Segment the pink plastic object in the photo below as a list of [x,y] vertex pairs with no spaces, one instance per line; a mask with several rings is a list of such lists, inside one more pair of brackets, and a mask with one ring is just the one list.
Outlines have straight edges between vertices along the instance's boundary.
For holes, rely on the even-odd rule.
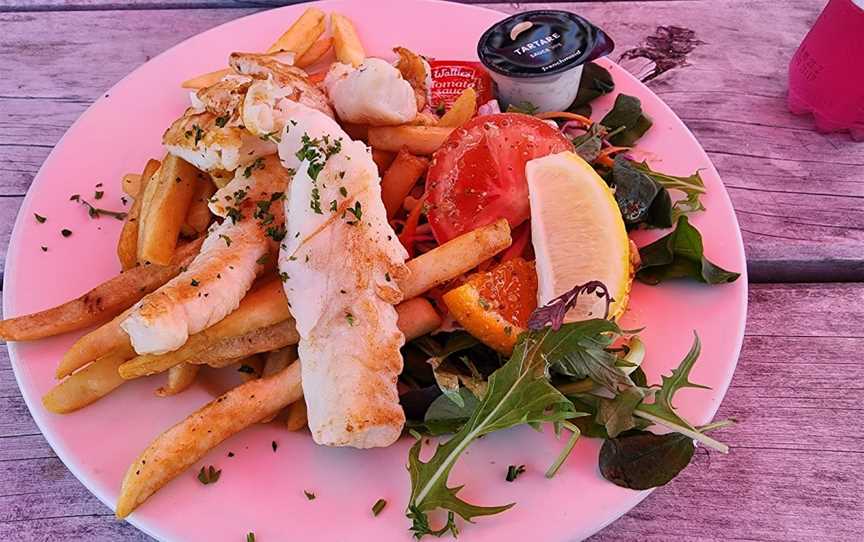
[[789,71],[788,107],[793,114],[813,113],[817,130],[821,132],[848,131],[856,141],[864,140],[864,0],[830,0],[792,58]]

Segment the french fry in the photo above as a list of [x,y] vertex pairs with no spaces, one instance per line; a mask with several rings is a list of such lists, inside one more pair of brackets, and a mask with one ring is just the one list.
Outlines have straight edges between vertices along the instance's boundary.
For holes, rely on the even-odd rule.
[[196,76],[181,83],[181,87],[194,90],[199,90],[213,85],[220,81],[223,77],[232,73],[230,69],[226,68]]
[[397,152],[403,148],[412,154],[425,155],[431,155],[440,147],[454,129],[453,127],[401,125],[403,126],[370,127],[368,131],[368,144],[375,149]]
[[290,313],[280,280],[272,280],[252,290],[245,296],[236,310],[212,326],[188,338],[187,342],[177,350],[160,355],[141,355],[120,366],[119,372],[123,378],[130,379],[162,372],[182,362],[193,361],[208,350],[215,342],[231,337],[237,337],[290,319]]
[[318,62],[331,48],[333,44],[333,38],[321,38],[314,42],[305,53],[296,60],[295,65],[300,68],[304,69]]
[[140,191],[143,175],[138,173],[129,173],[124,175],[121,182],[121,186],[124,192],[129,196],[133,198],[137,197]]
[[241,375],[241,379],[245,382],[252,380],[261,378],[264,367],[264,361],[260,355],[253,354],[239,362],[238,369]]
[[364,124],[341,123],[343,130],[354,140],[366,141],[368,138],[368,132],[369,126]]
[[105,396],[125,382],[119,375],[117,368],[129,358],[126,352],[110,353],[100,358],[80,371],[75,373],[51,389],[42,399],[43,404],[47,410],[60,414],[68,413],[84,407]]
[[95,287],[80,297],[53,308],[31,314],[0,321],[0,339],[11,341],[34,340],[82,329],[89,326],[109,320],[130,307],[147,293],[153,291],[179,273],[179,269],[193,258],[200,244],[200,243],[178,252],[178,258],[170,266],[150,266],[130,269]]
[[[137,248],[143,193],[154,175],[161,165],[159,161],[151,159],[147,163],[140,177],[139,184],[135,193],[128,194],[133,197],[134,201],[127,215],[118,241],[117,254],[123,270],[129,270],[137,264]],[[127,189],[124,179],[124,189]]]
[[301,57],[315,42],[324,33],[325,27],[325,20],[326,14],[318,8],[308,8],[304,12],[271,46],[266,52],[273,53],[280,51],[289,51],[295,53],[297,57]]
[[246,356],[269,351],[297,344],[299,337],[292,318],[239,336],[226,338],[213,344],[203,353],[195,358],[193,363],[206,364],[215,368],[219,368],[227,366]]
[[286,413],[285,422],[286,428],[290,431],[299,431],[306,427],[308,421],[307,416],[307,406],[304,399],[302,398],[292,403],[285,408]]
[[186,237],[195,237],[206,232],[213,218],[209,208],[209,200],[216,191],[215,185],[208,179],[202,179],[197,181],[187,215],[181,228],[181,234]]
[[[127,309],[148,293],[154,291],[180,273],[181,268],[188,265],[199,251],[203,238],[186,244],[178,248],[171,266],[139,266],[121,274],[90,292],[102,291],[102,309],[111,304],[105,301],[122,294],[127,296],[120,310]],[[122,312],[110,321],[76,341],[64,355],[57,369],[57,378],[63,378],[84,365],[115,350],[122,348],[132,351],[128,335],[121,329],[119,323],[127,316],[128,312]],[[23,318],[37,318],[36,327],[41,325],[54,326],[71,318],[62,316],[62,309],[67,305],[80,302],[80,298],[54,309]],[[80,329],[97,322],[93,320],[83,324],[79,322],[73,327],[67,327],[66,330]],[[56,326],[48,333],[43,332],[32,337],[39,338],[55,334]],[[0,328],[5,324],[0,321]]]
[[429,166],[429,159],[412,155],[405,150],[401,150],[385,173],[381,181],[381,195],[387,214],[388,219],[393,218],[401,207],[405,198]]
[[406,341],[412,340],[432,332],[440,326],[442,321],[436,310],[428,300],[422,297],[416,297],[403,302],[396,306],[397,315],[398,315],[397,325],[400,330],[405,336]]
[[338,61],[356,67],[360,65],[364,60],[366,56],[364,49],[353,24],[346,16],[333,12],[331,15],[331,27],[333,35],[335,53]]
[[229,391],[200,409],[156,438],[128,469],[123,481],[116,509],[117,517],[124,518],[160,488],[199,460],[210,450],[231,436],[267,417],[271,416],[301,397],[300,364],[294,363],[282,371],[269,377],[249,381]]
[[[138,240],[138,262],[143,263],[149,262],[160,265],[168,265],[175,250],[181,226],[187,214],[199,177],[205,175],[187,162],[173,155],[167,155],[160,168],[158,176],[148,183],[142,203]],[[148,199],[150,186],[155,182],[152,199]]]
[[297,360],[297,349],[293,346],[288,346],[266,353],[265,362],[263,373],[264,377],[277,373],[292,363]]
[[[265,361],[262,376],[265,377],[275,374],[283,370],[293,362],[297,360],[297,349],[291,346],[268,352],[265,357]],[[262,419],[260,423],[268,423],[274,419],[276,414],[267,418]],[[287,410],[291,408],[290,405],[285,409]],[[302,400],[298,402],[304,402]]]
[[477,106],[477,93],[473,87],[467,87],[460,95],[451,106],[450,110],[445,113],[438,122],[438,126],[455,127],[460,126],[472,118],[476,112]]
[[[200,367],[201,366],[186,363],[182,363],[169,369],[167,376],[167,381],[166,385],[161,387],[156,390],[156,396],[165,397],[175,395],[189,388],[194,382]],[[117,373],[117,377],[122,379]]]
[[411,299],[432,288],[466,272],[510,246],[512,242],[509,225],[505,218],[476,229],[459,236],[407,262],[410,273],[406,279],[401,280],[399,284],[405,299]]
[[394,160],[396,156],[394,152],[372,149],[372,157],[378,169],[379,176],[383,176]]

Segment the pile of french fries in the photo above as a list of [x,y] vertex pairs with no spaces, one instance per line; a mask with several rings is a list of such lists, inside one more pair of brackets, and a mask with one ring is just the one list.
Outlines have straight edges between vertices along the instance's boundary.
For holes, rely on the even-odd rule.
[[[115,513],[123,518],[162,486],[202,458],[213,447],[252,424],[274,420],[295,431],[307,424],[296,347],[299,338],[276,269],[271,269],[258,279],[236,310],[216,324],[190,337],[180,349],[160,355],[137,355],[120,324],[137,302],[179,274],[198,253],[204,236],[214,219],[207,204],[217,187],[212,177],[170,153],[160,160],[150,159],[140,173],[123,175],[121,189],[134,200],[119,237],[117,254],[123,272],[73,300],[42,312],[0,321],[0,338],[10,341],[28,341],[98,326],[78,339],[60,360],[55,376],[61,381],[42,398],[46,410],[61,414],[72,412],[101,399],[130,380],[164,374],[155,394],[162,398],[180,393],[193,385],[203,365],[231,370],[243,366],[245,382],[214,400],[156,438],[127,471]],[[369,143],[382,176],[382,196],[388,217],[393,220],[430,165],[428,158],[455,128],[472,118],[477,108],[477,94],[469,88],[439,120],[394,127],[345,127]],[[398,326],[408,341],[439,328],[442,318],[422,293],[465,273],[511,245],[509,226],[504,219],[456,238],[406,263],[411,273],[399,284],[406,300],[397,306]],[[328,53],[333,49],[336,60],[358,66],[367,56],[351,20],[337,13],[329,14],[331,36],[326,36],[327,14],[311,7],[269,48],[267,52],[292,52],[299,68],[320,66],[326,71]],[[183,82],[185,88],[200,89],[219,81],[229,70],[219,70]],[[309,79],[322,79],[320,71],[312,74]]]

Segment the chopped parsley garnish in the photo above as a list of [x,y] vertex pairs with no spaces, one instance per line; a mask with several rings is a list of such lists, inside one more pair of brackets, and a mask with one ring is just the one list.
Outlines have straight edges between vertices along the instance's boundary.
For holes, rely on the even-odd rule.
[[232,242],[231,238],[228,236],[220,233],[218,237],[224,240],[226,244],[226,246],[230,247]]
[[127,205],[128,201],[126,197],[124,196],[120,197],[122,205]]
[[72,231],[68,229],[62,229],[61,231],[61,235],[64,237],[68,237],[72,235]]
[[332,140],[329,135],[325,135],[320,138],[310,138],[308,134],[304,134],[301,138],[302,147],[295,154],[298,160],[308,162],[307,171],[309,175],[313,180],[317,180],[318,175],[323,168],[327,159],[341,151],[342,142],[341,138]]
[[387,505],[387,501],[383,499],[379,499],[373,504],[372,510],[373,516],[377,517],[386,506]]
[[310,501],[314,500],[316,497],[315,493],[305,490],[304,489],[304,493],[307,499]]
[[441,101],[436,107],[435,111],[438,116],[443,116],[446,112],[446,108],[445,104]]
[[312,189],[311,194],[310,208],[317,214],[323,214],[321,207],[320,198],[320,193],[317,187]]
[[243,216],[239,208],[232,207],[226,209],[226,216],[231,219],[233,224],[235,224],[241,220],[242,220]]
[[391,281],[391,277],[389,273],[390,272],[385,272],[385,279],[388,283],[389,282]]
[[280,143],[282,138],[278,135],[279,131],[273,131],[259,136],[261,140],[268,141],[268,140],[272,141],[276,143]]
[[229,115],[225,115],[216,118],[215,121],[216,126],[221,128],[225,126],[229,120]]
[[[345,171],[340,171],[338,174],[340,180],[345,178]],[[341,189],[344,190],[344,188]]]
[[199,472],[197,477],[200,482],[205,485],[216,483],[219,479],[221,475],[221,470],[215,468],[215,467],[211,465],[207,467],[202,466]]
[[[347,189],[343,186],[344,187],[340,187],[339,191],[340,193],[343,197],[347,197],[348,193]],[[344,172],[343,173],[344,175]]]
[[280,272],[280,275],[279,275],[282,282],[285,282],[290,279],[290,276],[285,272]]
[[[264,161],[262,157],[260,157],[255,159],[251,164],[244,169],[243,174],[244,178],[249,178],[254,170],[259,169],[264,169]],[[245,192],[243,192],[244,196],[245,198]]]
[[104,191],[100,191],[95,191],[94,196],[95,199],[98,200],[102,199],[102,198],[104,195]]
[[255,369],[251,366],[246,364],[242,364],[238,369],[238,373],[239,372],[247,374],[253,374],[255,373]]
[[[70,201],[74,201],[80,203],[86,207],[91,218],[99,218],[103,215],[114,217],[118,220],[123,220],[127,217],[128,213],[119,211],[114,211],[101,208],[95,206],[83,199],[77,194],[70,197]],[[97,196],[102,192],[96,192]]]
[[197,124],[194,124],[192,128],[193,128],[194,132],[194,145],[197,146],[200,140],[203,138],[204,132]]
[[265,265],[269,260],[269,256],[268,254],[264,254],[255,261],[259,265]]
[[246,536],[246,542],[256,542],[256,540],[254,532],[248,532]]
[[351,213],[355,218],[356,220],[352,222],[347,222],[352,225],[359,223],[362,217],[362,210],[360,201],[355,201],[354,207],[348,207],[347,212]]
[[48,247],[46,246],[42,246],[40,247],[43,252],[47,252],[48,251]]
[[227,457],[232,458],[236,455],[234,453],[229,451],[227,455]]
[[198,287],[200,284],[201,283],[197,280],[193,278],[190,283],[192,287]]
[[515,481],[517,477],[524,473],[526,469],[525,470],[525,465],[521,465],[517,466],[513,465],[509,465],[508,470],[506,476],[506,481],[511,482]]
[[338,208],[337,202],[336,200],[332,200],[330,203],[330,211],[332,212],[336,212]]
[[356,320],[353,314],[349,312],[346,312],[345,316],[349,326],[353,326],[354,325]]
[[274,453],[276,452],[278,447],[278,444],[275,440],[271,442],[272,449]]
[[47,219],[47,218],[36,213],[34,213],[34,216],[37,222],[40,223],[45,223]]
[[284,226],[276,227],[277,226],[272,226],[267,228],[265,234],[272,239],[277,242],[282,241],[286,235],[287,232]]

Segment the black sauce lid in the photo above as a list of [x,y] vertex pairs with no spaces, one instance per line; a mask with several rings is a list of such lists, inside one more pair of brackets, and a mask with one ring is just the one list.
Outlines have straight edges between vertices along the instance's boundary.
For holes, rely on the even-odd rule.
[[[608,35],[585,19],[573,13],[559,10],[537,10],[514,15],[495,24],[484,33],[478,43],[478,55],[483,64],[492,71],[511,77],[537,77],[557,74],[610,53],[614,47],[614,43]],[[515,33],[515,39],[510,38]]]

